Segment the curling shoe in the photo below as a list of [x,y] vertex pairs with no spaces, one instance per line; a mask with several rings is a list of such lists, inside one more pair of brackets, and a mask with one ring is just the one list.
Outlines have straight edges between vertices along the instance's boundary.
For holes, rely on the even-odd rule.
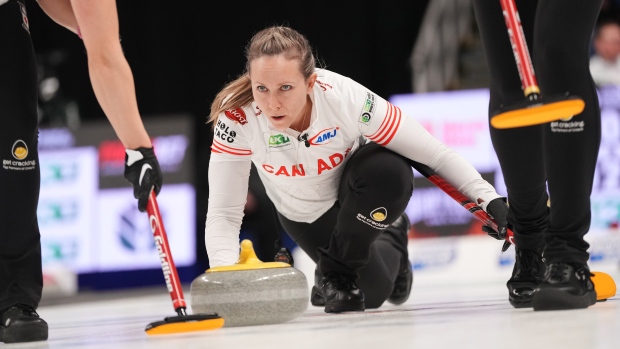
[[413,267],[409,260],[408,251],[408,235],[411,225],[408,217],[404,212],[395,222],[386,229],[386,233],[392,233],[398,242],[400,251],[403,254],[401,259],[399,272],[395,281],[393,291],[387,299],[387,301],[393,304],[398,305],[402,304],[407,301],[411,292],[413,280]]
[[39,316],[32,307],[22,304],[18,304],[0,311],[0,342],[9,343],[13,343],[39,341],[47,340],[48,336],[48,324],[42,319]]
[[341,274],[334,272],[330,272],[324,276],[319,277],[315,274],[315,286],[313,286],[311,293],[311,304],[317,306],[325,306],[325,313],[337,313],[349,311],[365,311],[365,304],[363,292],[358,287],[353,276]]
[[551,263],[548,267],[544,279],[536,290],[532,300],[533,307],[535,311],[542,310],[554,310],[577,309],[586,308],[596,303],[597,295],[591,278],[591,274],[587,264],[577,263]]
[[530,249],[520,249],[515,246],[515,263],[513,269],[512,276],[506,284],[509,292],[509,301],[512,306],[516,308],[521,308],[532,307],[532,298],[536,289],[544,278],[546,268],[541,251]]

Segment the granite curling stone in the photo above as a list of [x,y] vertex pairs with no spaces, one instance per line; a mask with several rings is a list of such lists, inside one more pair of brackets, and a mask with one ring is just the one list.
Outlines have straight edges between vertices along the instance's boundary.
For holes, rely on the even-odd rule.
[[190,290],[191,296],[191,304],[193,313],[216,313],[225,320],[225,327],[274,324],[283,323],[298,318],[307,310],[309,301],[308,283],[304,274],[287,263],[279,262],[263,262],[258,259],[249,240],[242,240],[239,260],[236,265],[216,267],[209,269],[192,281]]

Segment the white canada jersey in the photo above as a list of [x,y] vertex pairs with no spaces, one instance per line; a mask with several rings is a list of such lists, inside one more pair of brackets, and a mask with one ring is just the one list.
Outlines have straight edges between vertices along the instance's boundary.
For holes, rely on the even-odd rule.
[[313,103],[309,128],[301,133],[291,129],[280,131],[274,129],[255,103],[220,114],[215,126],[209,170],[209,203],[206,227],[206,243],[211,266],[236,263],[238,255],[238,235],[247,194],[247,186],[251,161],[255,165],[268,195],[279,212],[291,221],[312,223],[329,209],[337,199],[339,183],[345,163],[362,142],[373,141],[411,159],[427,165],[475,202],[481,202],[484,209],[489,201],[499,196],[471,165],[432,136],[414,119],[403,114],[400,109],[353,80],[328,70],[317,69],[318,77],[310,96]]

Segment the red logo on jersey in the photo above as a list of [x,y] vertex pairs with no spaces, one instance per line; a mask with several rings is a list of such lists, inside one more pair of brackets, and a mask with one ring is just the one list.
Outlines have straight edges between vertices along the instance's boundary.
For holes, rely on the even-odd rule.
[[[274,166],[267,164],[263,164],[262,167],[266,172],[272,174],[276,176],[284,176],[288,177],[297,176],[307,176],[303,164],[293,165],[289,167],[285,166],[280,166],[277,170]],[[325,159],[319,158],[317,160],[317,175],[321,175],[324,171],[330,170],[340,165],[343,161],[347,154],[343,155],[339,153],[335,153]],[[350,147],[346,152],[350,151]]]
[[243,110],[240,108],[236,108],[238,109],[229,109],[224,112],[225,114],[229,119],[234,121],[243,125],[247,123],[247,119],[245,114]]
[[321,89],[323,89],[323,91],[327,91],[327,88],[331,89],[334,88],[330,85],[326,83],[324,83],[318,80],[316,80],[316,81]]

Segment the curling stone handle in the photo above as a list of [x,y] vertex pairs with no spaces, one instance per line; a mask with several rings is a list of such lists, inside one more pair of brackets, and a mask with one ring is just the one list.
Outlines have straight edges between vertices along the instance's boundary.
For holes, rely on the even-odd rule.
[[251,241],[245,238],[240,245],[240,253],[239,257],[238,264],[256,264],[263,263],[257,256],[253,248],[253,245]]
[[150,225],[154,238],[161,264],[167,288],[170,294],[175,311],[180,315],[185,312],[186,304],[177,271],[173,260],[164,226],[157,202],[155,192],[152,190],[146,207],[149,218]]

